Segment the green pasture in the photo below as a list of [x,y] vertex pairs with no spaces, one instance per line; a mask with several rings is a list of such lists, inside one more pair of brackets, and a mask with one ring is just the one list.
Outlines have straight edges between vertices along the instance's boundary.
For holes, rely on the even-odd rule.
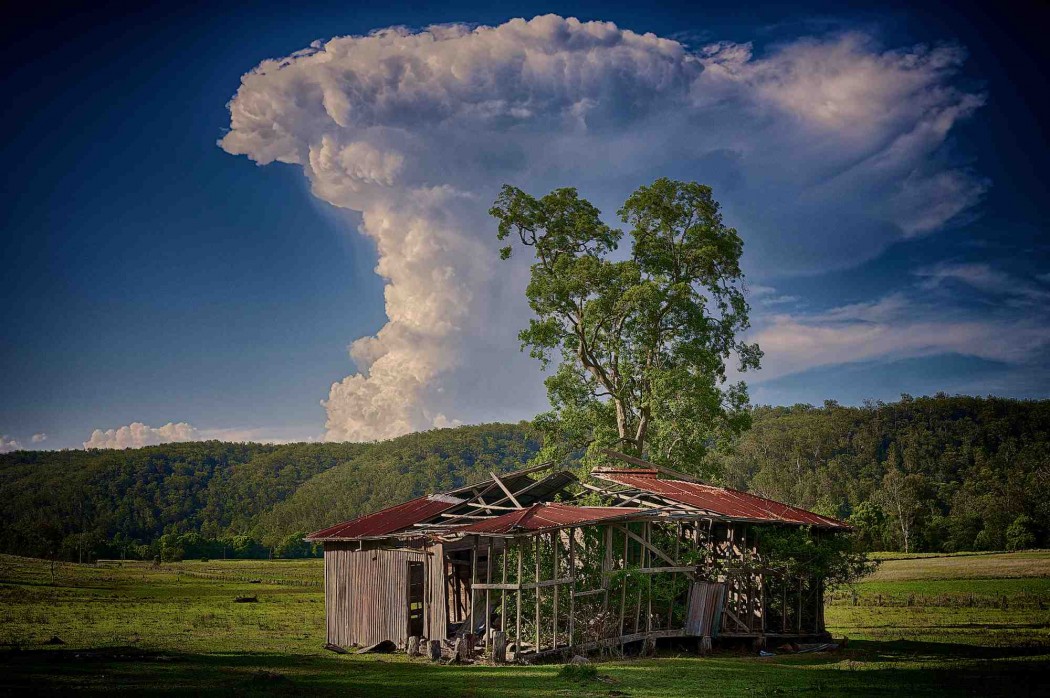
[[[325,651],[321,561],[223,561],[101,566],[57,565],[53,584],[48,562],[0,555],[0,693],[19,695],[85,693],[144,693],[254,695],[427,696],[626,696],[1050,695],[1050,552],[887,559],[876,574],[853,589],[837,590],[825,611],[829,628],[837,637],[849,636],[848,646],[840,652],[760,658],[740,647],[700,659],[689,645],[661,647],[657,658],[615,658],[598,663],[598,679],[576,683],[560,676],[558,665],[496,667],[439,665],[401,655],[338,655]],[[237,603],[236,597],[257,597],[257,603]],[[63,644],[45,644],[54,636]]]

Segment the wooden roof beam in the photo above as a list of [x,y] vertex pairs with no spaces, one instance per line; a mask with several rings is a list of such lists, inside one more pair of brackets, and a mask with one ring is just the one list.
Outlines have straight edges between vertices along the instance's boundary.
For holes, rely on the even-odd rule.
[[689,475],[684,473],[619,452],[612,449],[604,448],[601,452],[615,459],[641,467],[655,469],[662,473],[669,475],[675,478],[699,484],[704,484],[699,480]]
[[490,474],[494,481],[512,502],[517,509],[521,509],[523,508],[519,501],[515,498],[514,494],[510,491],[500,478],[494,472],[490,471]]

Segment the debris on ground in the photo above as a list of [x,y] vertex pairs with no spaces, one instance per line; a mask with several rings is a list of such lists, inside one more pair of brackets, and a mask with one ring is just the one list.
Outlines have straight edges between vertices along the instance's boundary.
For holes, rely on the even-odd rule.
[[357,650],[356,654],[377,653],[388,653],[396,651],[397,648],[395,643],[389,640],[384,640],[379,642],[362,648]]

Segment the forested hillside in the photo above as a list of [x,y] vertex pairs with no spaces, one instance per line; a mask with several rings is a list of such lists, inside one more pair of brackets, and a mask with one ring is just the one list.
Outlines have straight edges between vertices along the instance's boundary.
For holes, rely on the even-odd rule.
[[712,466],[729,485],[850,520],[870,549],[926,551],[1025,548],[1050,544],[1050,401],[1031,402],[992,398],[952,397],[912,398],[904,395],[899,402],[847,408],[830,402],[819,408],[806,405],[787,407],[758,407],[754,411],[752,428],[740,439],[731,453],[715,456]]
[[[263,445],[208,442],[174,444],[122,451],[17,452],[0,456],[0,552],[84,560],[125,555],[140,557],[298,556],[312,553],[300,540],[304,533],[429,492],[444,490],[524,465],[539,450],[539,435],[526,425],[497,424],[430,431],[379,443]],[[1050,402],[939,396],[847,408],[839,405],[754,408],[752,427],[729,452],[713,454],[701,469],[725,484],[850,520],[862,544],[871,549],[926,551],[1021,548],[1050,545]]]
[[297,444],[285,445],[233,444],[214,441],[172,444],[129,450],[17,452],[0,456],[0,552],[79,560],[128,555],[139,557],[255,557],[273,553],[297,557],[309,551],[300,541],[303,533],[428,492],[488,478],[488,472],[516,469],[529,460],[539,447],[538,437],[524,425],[497,424],[430,431],[372,444]]

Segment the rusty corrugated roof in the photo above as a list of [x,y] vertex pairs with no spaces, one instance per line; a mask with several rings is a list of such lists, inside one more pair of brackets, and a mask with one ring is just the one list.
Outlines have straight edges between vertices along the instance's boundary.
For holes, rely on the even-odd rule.
[[850,528],[844,522],[749,493],[722,487],[670,479],[659,478],[654,470],[633,470],[620,469],[594,471],[593,476],[612,482],[634,488],[729,519],[740,519],[809,525],[832,528]]
[[428,495],[309,534],[306,538],[311,541],[338,540],[353,540],[387,535],[410,527],[417,523],[426,521],[462,503],[463,500],[446,495]]
[[486,533],[505,534],[519,532],[533,532],[570,526],[617,518],[637,518],[650,516],[649,511],[640,508],[575,506],[558,503],[538,503],[531,506],[457,529],[456,533]]

